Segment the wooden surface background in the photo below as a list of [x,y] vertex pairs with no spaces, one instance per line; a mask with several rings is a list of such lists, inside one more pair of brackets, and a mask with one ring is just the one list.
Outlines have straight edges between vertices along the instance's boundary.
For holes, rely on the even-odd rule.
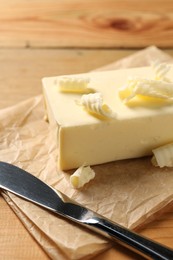
[[[4,108],[8,106],[30,97],[41,93],[41,78],[45,76],[85,72],[115,61],[135,52],[140,49],[154,44],[173,56],[173,0],[145,0],[140,1],[136,0],[44,0],[0,0],[0,108]],[[0,198],[0,259],[6,260],[35,259],[49,259],[40,247],[23,226],[1,196]],[[173,209],[170,210],[145,227],[140,233],[173,248]],[[95,260],[120,259],[142,259],[120,247],[116,247],[100,256]]]
[[65,47],[116,48],[123,47],[128,48],[133,47],[138,48],[156,44],[161,47],[172,47],[173,37],[173,4],[172,0],[108,0],[42,0],[4,0],[0,0],[0,46],[5,47]]

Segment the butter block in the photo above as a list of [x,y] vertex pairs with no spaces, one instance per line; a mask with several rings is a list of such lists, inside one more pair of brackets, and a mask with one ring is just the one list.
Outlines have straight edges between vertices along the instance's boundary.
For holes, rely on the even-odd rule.
[[[153,70],[149,67],[138,68],[101,72],[94,72],[68,76],[69,77],[90,78],[90,87],[102,95],[105,102],[116,114],[116,117],[111,119],[101,119],[94,116],[78,105],[82,95],[78,93],[63,93],[59,91],[58,83],[62,78],[62,76],[54,77],[47,77],[43,79],[43,92],[48,119],[51,125],[57,128],[57,135],[56,140],[58,148],[58,167],[63,170],[77,168],[83,165],[95,165],[123,159],[142,157],[151,154],[153,149],[157,147],[173,141],[173,102],[168,102],[161,100],[149,99],[138,100],[137,98],[132,100],[131,104],[127,105],[123,103],[119,96],[118,89],[125,84],[129,77],[153,78]],[[173,68],[172,66],[167,76],[173,82]]]

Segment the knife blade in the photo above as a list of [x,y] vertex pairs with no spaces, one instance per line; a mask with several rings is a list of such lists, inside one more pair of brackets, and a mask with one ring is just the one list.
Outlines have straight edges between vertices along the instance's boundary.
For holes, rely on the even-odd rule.
[[151,240],[132,231],[116,223],[111,221],[74,201],[61,192],[54,189],[36,177],[22,169],[11,164],[4,162],[0,162],[0,188],[4,190],[8,191],[36,204],[45,208],[59,215],[59,216],[64,217],[96,232],[108,238],[110,238],[114,241],[132,250],[148,259],[162,259],[167,260],[173,259],[173,249],[169,248]]

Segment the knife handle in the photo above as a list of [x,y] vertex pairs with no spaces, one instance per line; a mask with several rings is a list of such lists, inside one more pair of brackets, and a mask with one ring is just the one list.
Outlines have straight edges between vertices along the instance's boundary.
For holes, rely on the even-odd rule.
[[168,260],[173,259],[173,250],[169,248],[151,240],[142,236],[119,225],[101,217],[94,217],[89,219],[88,219],[85,224],[89,225],[91,229],[92,229],[105,236],[111,238],[120,244],[149,259],[166,260]]

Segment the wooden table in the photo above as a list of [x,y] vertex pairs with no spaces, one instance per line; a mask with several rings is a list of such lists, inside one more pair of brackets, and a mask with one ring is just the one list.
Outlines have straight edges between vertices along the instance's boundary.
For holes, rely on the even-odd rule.
[[[41,93],[41,77],[46,76],[85,72],[107,64],[133,53],[140,48],[154,44],[162,48],[168,53],[173,55],[173,0],[155,1],[143,1],[131,0],[93,0],[89,1],[75,0],[74,1],[62,0],[58,1],[54,0],[35,0],[31,1],[21,0],[7,1],[0,0],[0,89],[0,109]],[[37,243],[30,235],[3,199],[4,198],[0,197],[0,259],[6,260],[33,259],[49,259]],[[173,208],[170,211],[162,215],[155,221],[146,226],[140,233],[173,248]],[[118,252],[114,249],[108,251],[95,259],[105,260],[110,259],[142,259],[126,250],[119,247]]]

